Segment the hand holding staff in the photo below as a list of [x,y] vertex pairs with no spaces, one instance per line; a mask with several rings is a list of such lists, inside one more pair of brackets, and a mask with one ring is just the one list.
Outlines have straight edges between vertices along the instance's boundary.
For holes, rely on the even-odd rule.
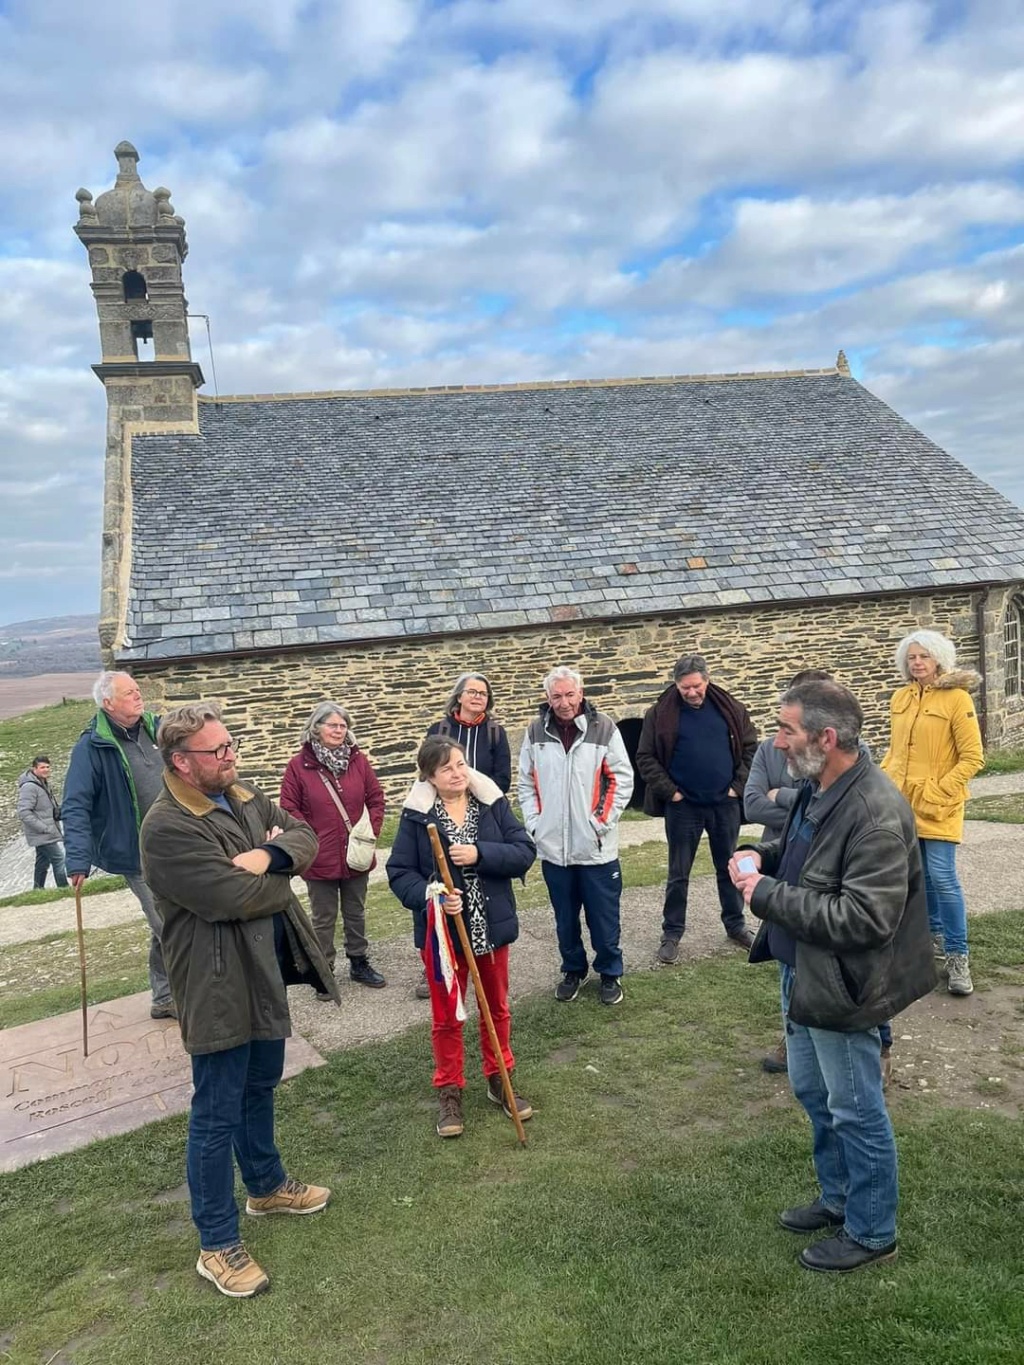
[[[476,962],[473,954],[464,920],[461,914],[454,914],[453,918],[464,957],[472,977],[479,1011],[484,1021],[498,1063],[504,1096],[521,1145],[526,1146],[526,1138],[522,1121],[519,1115],[514,1092]],[[440,876],[449,894],[455,892],[454,882],[437,826],[432,822],[427,824],[427,832],[430,839]]]

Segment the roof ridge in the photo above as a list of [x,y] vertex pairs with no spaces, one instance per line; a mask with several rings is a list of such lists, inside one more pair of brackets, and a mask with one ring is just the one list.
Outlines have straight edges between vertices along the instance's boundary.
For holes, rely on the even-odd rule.
[[213,404],[248,402],[278,402],[313,399],[349,399],[379,397],[411,397],[496,392],[546,391],[568,389],[607,388],[623,386],[664,385],[800,378],[812,378],[844,376],[843,367],[834,365],[828,368],[691,374],[685,375],[619,377],[590,379],[542,380],[488,384],[475,384],[353,390],[304,391],[280,393],[218,395],[198,394],[200,403]]

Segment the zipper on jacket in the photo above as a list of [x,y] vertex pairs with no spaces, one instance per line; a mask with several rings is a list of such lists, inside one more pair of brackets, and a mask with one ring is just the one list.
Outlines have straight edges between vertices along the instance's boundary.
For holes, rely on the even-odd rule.
[[213,925],[214,931],[213,945],[214,953],[214,979],[221,979],[224,974],[224,967],[222,941],[222,926],[219,922]]

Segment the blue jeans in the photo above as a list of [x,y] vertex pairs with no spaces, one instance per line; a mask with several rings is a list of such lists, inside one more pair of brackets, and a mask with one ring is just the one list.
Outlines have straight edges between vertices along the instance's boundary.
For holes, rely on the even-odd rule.
[[942,935],[946,954],[967,954],[967,916],[965,898],[956,871],[956,856],[957,844],[947,840],[923,839],[919,840],[923,864],[928,914],[932,934]]
[[875,1029],[848,1033],[802,1026],[790,1020],[788,1010],[795,974],[794,969],[783,964],[781,995],[786,1036],[788,1072],[793,1093],[810,1117],[813,1134],[813,1157],[823,1205],[836,1214],[845,1214],[845,1231],[854,1241],[871,1249],[883,1249],[895,1242],[898,1195],[897,1156],[893,1132],[882,1092],[879,1031]]
[[541,868],[555,915],[557,939],[561,955],[561,970],[584,976],[588,970],[587,954],[583,944],[580,922],[581,908],[586,920],[594,953],[594,969],[601,975],[620,977],[624,968],[620,945],[620,906],[622,882],[619,860],[599,865],[572,865],[564,867],[542,859]]
[[65,868],[65,853],[63,845],[59,840],[35,846],[34,889],[41,889],[45,887],[47,872],[52,866],[56,886],[65,887],[69,885]]
[[723,802],[711,805],[699,805],[684,799],[678,802],[668,801],[665,806],[665,823],[668,848],[668,869],[663,914],[663,935],[679,940],[685,931],[689,877],[702,834],[707,831],[710,851],[715,871],[722,921],[728,934],[740,933],[745,927],[742,896],[733,885],[728,872],[728,863],[736,848],[741,822],[741,800],[730,798]]
[[283,1073],[285,1041],[254,1041],[223,1051],[191,1056],[194,1093],[191,1107],[187,1151],[187,1170],[192,1217],[199,1232],[202,1250],[220,1250],[240,1242],[238,1209],[234,1194],[233,1152],[248,1193],[256,1199],[275,1192],[287,1178],[274,1138],[274,1091]]

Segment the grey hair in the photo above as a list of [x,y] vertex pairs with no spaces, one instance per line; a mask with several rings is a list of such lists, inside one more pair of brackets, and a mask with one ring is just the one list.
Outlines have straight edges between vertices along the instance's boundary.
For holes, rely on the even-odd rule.
[[320,734],[323,723],[332,715],[339,715],[348,728],[348,739],[353,745],[357,742],[353,729],[351,715],[345,707],[331,700],[324,700],[317,705],[305,725],[301,735],[301,740],[303,744],[320,739]]
[[182,705],[163,714],[157,735],[158,745],[166,767],[174,771],[173,754],[182,751],[185,741],[197,733],[209,722],[220,722],[222,718],[220,707],[213,703],[200,703]]
[[552,669],[543,679],[542,687],[546,696],[550,694],[550,690],[557,681],[570,681],[576,686],[582,689],[583,685],[583,678],[579,672],[567,666],[559,666]]
[[92,691],[93,700],[98,707],[102,708],[104,701],[111,701],[113,697],[114,681],[119,676],[132,677],[123,670],[109,670],[101,673],[94,684]]
[[905,681],[910,681],[911,677],[907,664],[907,655],[911,646],[916,644],[927,652],[938,664],[940,674],[952,671],[956,664],[956,647],[951,640],[937,632],[925,629],[920,629],[906,636],[897,647],[895,655],[896,670]]
[[486,713],[489,718],[494,702],[493,691],[489,680],[484,674],[477,672],[466,672],[459,675],[454,685],[445,707],[446,716],[453,714],[457,707],[462,693],[469,681],[474,680],[483,683],[487,690],[487,702]]
[[677,683],[684,677],[696,673],[703,677],[706,682],[710,678],[707,661],[703,655],[696,653],[690,653],[682,656],[676,663],[673,670],[673,681]]
[[789,687],[780,698],[780,706],[800,706],[803,728],[811,735],[820,735],[827,727],[835,730],[837,748],[846,752],[857,751],[863,722],[863,710],[850,690],[835,681],[809,680]]

